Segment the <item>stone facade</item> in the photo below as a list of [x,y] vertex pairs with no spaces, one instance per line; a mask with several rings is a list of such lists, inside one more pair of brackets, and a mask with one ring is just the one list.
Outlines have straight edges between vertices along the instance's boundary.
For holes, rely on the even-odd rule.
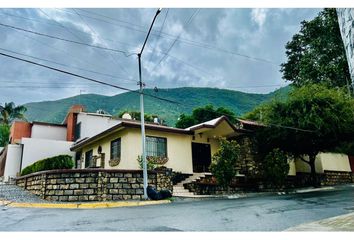
[[[143,174],[141,170],[115,170],[93,169],[71,169],[69,170],[54,170],[30,174],[16,179],[16,184],[21,187],[47,200],[71,202],[76,201],[95,201],[130,200],[139,200],[143,199]],[[148,176],[148,185],[155,187],[158,190],[166,189],[172,191],[171,169],[161,169],[156,171],[149,171]]]

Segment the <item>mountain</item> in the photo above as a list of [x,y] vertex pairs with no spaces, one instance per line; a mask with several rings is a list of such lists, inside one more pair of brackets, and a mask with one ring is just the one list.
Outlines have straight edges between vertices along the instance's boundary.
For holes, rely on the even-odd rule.
[[[277,90],[268,94],[256,94],[230,90],[213,88],[194,88],[190,87],[166,89],[159,89],[157,93],[152,89],[145,89],[144,92],[149,95],[172,100],[182,104],[172,103],[160,100],[146,95],[144,99],[145,112],[151,114],[155,114],[166,121],[168,125],[173,126],[181,113],[185,113],[190,114],[194,108],[211,104],[217,107],[223,106],[233,111],[239,116],[244,114],[263,102],[276,98],[285,98],[290,90],[289,86]],[[26,117],[29,121],[41,121],[55,123],[61,123],[65,117],[68,110],[73,104],[82,104],[86,107],[86,111],[96,112],[99,108],[115,116],[122,111],[127,110],[139,111],[139,95],[133,92],[127,92],[112,96],[107,96],[91,94],[80,95],[68,98],[52,101],[35,102],[24,104],[27,108]]]

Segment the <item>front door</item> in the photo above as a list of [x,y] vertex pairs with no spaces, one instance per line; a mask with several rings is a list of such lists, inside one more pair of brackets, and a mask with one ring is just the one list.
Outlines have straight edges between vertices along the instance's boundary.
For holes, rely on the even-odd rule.
[[210,144],[194,143],[192,143],[192,154],[193,168],[193,172],[207,172],[209,171],[209,167],[211,163],[211,153]]

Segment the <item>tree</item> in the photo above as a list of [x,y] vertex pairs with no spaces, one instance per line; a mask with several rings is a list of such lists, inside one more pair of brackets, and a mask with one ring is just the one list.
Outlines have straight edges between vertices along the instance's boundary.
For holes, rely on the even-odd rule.
[[301,22],[301,30],[293,36],[291,41],[286,44],[286,48],[287,62],[281,64],[281,71],[285,80],[293,82],[295,86],[303,86],[312,83],[320,83],[325,84],[330,87],[342,87],[350,84],[351,80],[343,42],[341,37],[336,10],[337,9],[324,9],[313,20]]
[[[259,131],[257,135],[258,141],[263,143],[260,147],[260,152],[268,152],[272,149],[277,147],[300,158],[300,159],[310,165],[313,184],[316,185],[316,175],[315,162],[317,154],[322,151],[330,151],[344,142],[354,142],[354,100],[346,96],[344,91],[331,89],[321,85],[306,85],[291,92],[288,99],[282,102],[275,102],[269,103],[268,111],[263,113],[263,122],[269,126]],[[308,155],[308,159],[303,158],[304,155]]]
[[229,141],[221,137],[220,142],[220,146],[217,152],[213,155],[212,160],[210,167],[211,172],[215,177],[217,181],[220,185],[229,189],[229,185],[230,185],[237,172],[236,165],[239,160],[240,152],[240,146],[235,140]]
[[25,119],[24,113],[27,111],[26,107],[22,105],[17,106],[12,102],[8,103],[4,103],[6,104],[4,106],[0,106],[0,124],[10,125],[15,119]]
[[262,164],[262,170],[265,180],[273,186],[276,187],[282,187],[288,175],[289,171],[289,166],[287,157],[286,153],[281,150],[277,148],[275,149],[274,149],[266,155]]
[[0,147],[5,147],[7,144],[9,140],[10,128],[8,125],[4,124],[0,124]]
[[194,125],[214,119],[224,115],[227,116],[230,121],[234,123],[236,122],[236,118],[234,113],[231,111],[223,107],[220,107],[216,109],[214,109],[213,105],[209,104],[204,107],[201,107],[197,108],[192,111],[192,115],[189,115],[181,114],[175,126],[179,128],[187,128]]

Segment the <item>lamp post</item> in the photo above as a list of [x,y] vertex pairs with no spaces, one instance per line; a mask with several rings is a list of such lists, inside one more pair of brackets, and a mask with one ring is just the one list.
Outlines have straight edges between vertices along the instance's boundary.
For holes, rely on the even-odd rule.
[[148,199],[147,192],[148,179],[147,170],[146,149],[145,131],[144,110],[144,104],[143,93],[144,83],[142,82],[141,65],[141,57],[145,46],[151,31],[154,23],[158,15],[161,11],[161,9],[158,9],[154,17],[146,37],[140,52],[139,54],[138,52],[139,75],[139,83],[138,81],[140,96],[140,103],[141,121],[141,125],[142,145],[142,151],[143,171],[143,177],[144,195],[144,199]]

